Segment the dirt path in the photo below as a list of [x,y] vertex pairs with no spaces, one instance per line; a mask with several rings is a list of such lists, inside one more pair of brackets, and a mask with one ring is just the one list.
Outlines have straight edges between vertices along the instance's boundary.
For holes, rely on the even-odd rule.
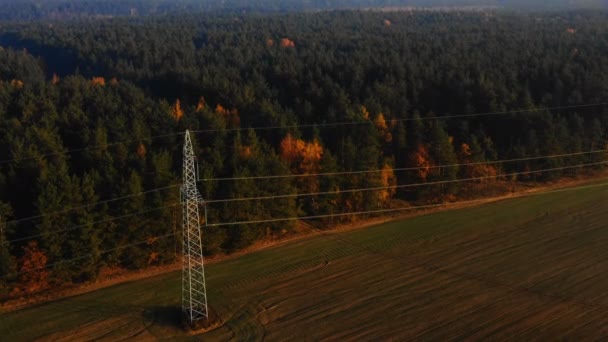
[[[584,178],[564,179],[548,184],[529,186],[518,185],[516,191],[503,195],[451,203],[432,208],[413,210],[365,220],[361,220],[350,223],[336,225],[324,231],[320,231],[308,223],[299,221],[294,235],[279,239],[267,241],[260,241],[248,248],[229,255],[220,255],[207,258],[207,263],[211,264],[238,257],[253,252],[272,248],[295,241],[314,237],[320,234],[333,234],[362,229],[386,223],[442,211],[478,206],[489,203],[524,196],[531,194],[592,183],[606,178],[608,172],[601,172]],[[148,278],[179,270],[181,266],[180,261],[172,264],[149,268],[144,270],[132,272],[125,271],[105,279],[93,283],[76,285],[25,298],[10,300],[0,305],[0,312],[5,313],[23,309],[38,304],[78,295],[119,284]]]

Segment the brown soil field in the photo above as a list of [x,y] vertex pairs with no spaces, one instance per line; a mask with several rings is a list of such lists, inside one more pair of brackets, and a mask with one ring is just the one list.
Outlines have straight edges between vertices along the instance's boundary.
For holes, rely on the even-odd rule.
[[608,186],[597,184],[584,188],[496,201],[473,207],[440,211],[358,230],[322,233],[212,264],[207,267],[209,303],[221,317],[223,325],[201,335],[190,336],[179,327],[180,273],[176,272],[131,282],[1,315],[0,334],[11,341],[40,340],[213,340],[435,340],[456,339],[545,340],[549,339],[600,340],[608,337],[608,294],[604,290],[608,285],[608,248]]

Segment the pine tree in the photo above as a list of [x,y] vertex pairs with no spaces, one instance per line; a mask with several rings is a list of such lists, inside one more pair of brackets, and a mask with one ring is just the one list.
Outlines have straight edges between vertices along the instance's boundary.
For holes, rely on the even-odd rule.
[[3,293],[8,292],[10,282],[14,280],[16,268],[15,259],[11,253],[10,244],[7,237],[9,228],[6,223],[12,211],[9,205],[4,203],[0,202],[0,297]]
[[[151,234],[158,236],[173,233],[175,234],[173,238],[161,239],[157,240],[150,248],[151,250],[150,255],[155,252],[156,258],[149,257],[149,261],[156,263],[162,263],[174,260],[175,256],[175,239],[179,239],[178,228],[179,220],[182,214],[179,205],[180,201],[178,187],[164,191],[154,192],[150,197],[150,206],[154,208],[161,208],[150,213],[151,222],[148,229]],[[170,153],[167,151],[163,151],[153,154],[151,161],[153,173],[152,182],[154,188],[165,188],[169,186],[178,185],[178,180],[172,171],[172,162]]]
[[[329,215],[339,213],[341,212],[339,204],[340,202],[340,195],[339,193],[341,180],[339,175],[335,175],[329,176],[320,177],[320,192],[330,192],[330,194],[320,195],[317,200],[318,204],[318,209],[315,215]],[[339,172],[339,169],[337,161],[329,151],[325,151],[320,162],[321,172],[326,173],[334,173]],[[331,218],[322,220],[329,223],[335,221]]]
[[[431,136],[431,141],[429,151],[430,156],[435,165],[454,165],[458,163],[457,157],[453,145],[453,138],[449,136],[445,128],[445,124],[441,121],[435,121],[432,125],[430,134]],[[434,176],[431,180],[452,180],[456,179],[458,172],[458,167],[454,166],[444,167],[436,169],[430,173]],[[449,183],[446,185],[442,185],[438,186],[439,192],[436,196],[439,196],[454,192],[457,187],[456,183]]]
[[[74,192],[72,178],[68,174],[67,166],[63,161],[56,164],[42,169],[41,176],[38,181],[39,194],[36,201],[36,206],[40,214],[44,215],[37,227],[37,229],[41,235],[40,242],[42,247],[46,252],[46,256],[50,263],[54,265],[51,270],[53,279],[61,282],[69,280],[71,275],[69,263],[59,262],[70,257],[68,248],[69,238],[69,232],[65,229],[70,229],[75,224],[70,218],[72,213],[65,211],[66,207],[71,207],[74,205],[71,196]],[[51,212],[56,214],[46,215]]]
[[97,202],[98,198],[95,193],[94,182],[94,177],[86,173],[80,181],[77,177],[73,177],[74,191],[71,196],[79,209],[71,212],[72,219],[71,221],[77,228],[70,232],[67,243],[69,258],[76,259],[75,262],[70,264],[71,272],[74,281],[84,281],[95,280],[99,271],[99,264],[101,256],[101,248],[100,227],[94,225],[93,223],[98,220],[97,209],[93,206],[86,206],[87,204]]
[[[123,191],[123,196],[130,196],[128,202],[122,206],[121,216],[130,215],[119,222],[115,236],[113,246],[119,245],[125,245],[142,242],[155,236],[147,230],[149,221],[148,217],[143,213],[145,210],[145,197],[142,193],[143,187],[141,176],[136,171],[131,171],[129,176],[124,180]],[[144,244],[135,245],[115,252],[120,256],[121,264],[126,267],[135,269],[142,268],[148,264],[148,251]]]
[[[368,125],[361,132],[362,137],[359,141],[358,151],[355,170],[378,170],[379,168],[382,155],[380,147],[380,137],[377,132],[373,127]],[[364,191],[359,194],[354,192],[354,196],[359,197],[359,203],[355,209],[365,211],[376,209],[381,205],[380,200],[380,191]],[[355,176],[358,181],[354,187],[367,188],[375,188],[382,187],[382,177],[381,173],[372,173]]]

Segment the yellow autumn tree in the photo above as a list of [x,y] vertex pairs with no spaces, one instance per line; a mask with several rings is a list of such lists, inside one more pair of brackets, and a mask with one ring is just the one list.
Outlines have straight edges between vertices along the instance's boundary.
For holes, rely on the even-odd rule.
[[389,129],[388,125],[384,116],[384,114],[380,113],[379,113],[377,117],[374,119],[374,124],[379,133],[383,138],[386,143],[391,143],[393,138],[392,134]]
[[292,137],[290,133],[281,141],[280,148],[280,154],[282,159],[286,161],[291,165],[295,165],[297,160],[299,157],[299,151],[303,150],[304,141]]
[[304,174],[317,172],[320,168],[319,163],[323,154],[323,148],[316,138],[313,142],[306,142],[300,139],[295,139],[289,133],[283,140],[280,145],[281,151],[281,158],[290,164],[294,173],[302,173]]
[[379,132],[383,133],[387,131],[388,129],[388,125],[387,127],[386,121],[383,114],[381,113],[379,113],[376,118],[375,117],[374,123]]
[[323,148],[319,142],[316,138],[313,142],[304,144],[304,149],[301,154],[302,156],[302,161],[300,165],[300,168],[303,172],[312,173],[318,172],[320,169],[320,165],[319,163],[322,157],[323,153]]
[[369,112],[365,106],[361,106],[361,110],[363,119],[367,121],[368,121],[370,117],[370,113]]
[[385,203],[389,200],[396,194],[396,190],[397,180],[392,167],[386,162],[381,172],[380,179],[382,186],[386,188],[386,189],[380,191],[378,198],[380,202]]
[[[280,145],[280,157],[289,164],[292,173],[297,174],[314,174],[320,172],[320,164],[323,154],[323,148],[317,139],[309,143],[301,139],[297,139],[288,134],[282,141]],[[306,177],[299,180],[300,186],[304,191],[314,192],[318,190],[319,186],[318,179],[314,177]]]

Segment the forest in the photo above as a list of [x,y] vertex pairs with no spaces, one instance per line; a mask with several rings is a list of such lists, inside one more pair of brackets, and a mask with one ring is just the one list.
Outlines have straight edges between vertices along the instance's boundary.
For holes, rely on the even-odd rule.
[[[268,218],[326,216],[309,222],[320,227],[364,217],[344,214],[423,204],[441,203],[488,195],[517,184],[545,182],[602,169],[606,161],[608,113],[608,12],[509,13],[503,12],[389,12],[333,11],[315,13],[192,15],[166,15],[143,18],[81,19],[2,23],[0,31],[0,297],[19,296],[66,284],[92,281],[115,269],[137,269],[174,262],[180,245],[181,214],[179,188],[181,176],[183,132],[191,130],[199,163],[200,189],[207,202],[209,223],[220,223],[264,220]],[[289,235],[297,225],[292,221],[210,227],[205,230],[205,252],[209,255],[234,252],[261,240]],[[334,174],[321,177],[307,176],[321,173]],[[420,183],[434,183],[423,187],[411,186]]]

